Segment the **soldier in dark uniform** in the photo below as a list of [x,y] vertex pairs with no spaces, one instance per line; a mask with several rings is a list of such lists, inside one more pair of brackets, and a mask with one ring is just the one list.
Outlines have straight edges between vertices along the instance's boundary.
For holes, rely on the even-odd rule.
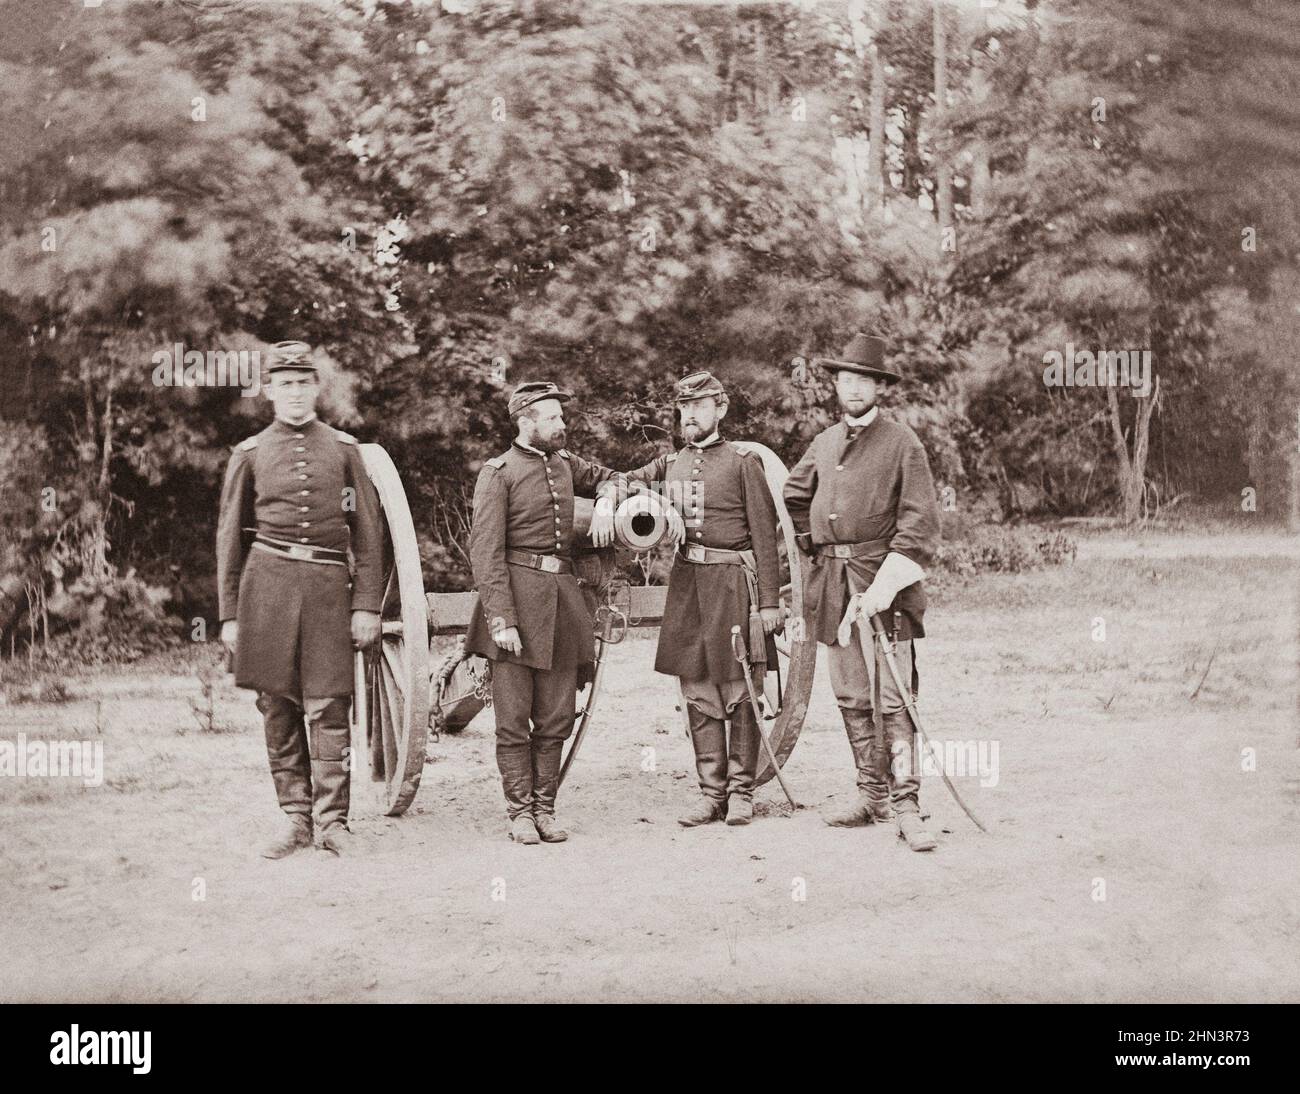
[[[760,458],[723,440],[717,431],[729,405],[722,385],[708,372],[698,372],[678,381],[675,394],[685,446],[627,474],[628,482],[646,484],[669,499],[685,520],[670,577],[655,665],[657,672],[678,676],[686,702],[699,782],[704,800],[678,823],[688,828],[723,819],[729,825],[747,825],[753,817],[752,797],[759,750],[759,730],[745,684],[744,671],[732,648],[731,629],[738,624],[745,638],[748,663],[758,691],[766,664],[775,662],[775,648],[768,637],[781,626],[779,565],[776,537],[777,517]],[[751,628],[751,613],[757,612],[759,625]],[[732,726],[728,743],[725,722]]]
[[888,671],[878,673],[870,617],[879,612],[894,635],[901,674],[914,685],[912,639],[924,637],[923,618],[926,601],[920,581],[939,541],[939,511],[927,456],[916,434],[905,424],[882,416],[876,404],[878,384],[898,382],[900,374],[884,367],[884,341],[859,332],[839,358],[814,361],[833,375],[844,418],[817,436],[789,476],[783,492],[800,548],[812,558],[806,603],[815,620],[816,638],[827,645],[831,680],[857,768],[858,799],[849,809],[826,815],[827,824],[846,826],[893,820],[912,850],[932,850],[937,844],[920,814],[910,717]]
[[336,854],[346,853],[349,798],[349,698],[353,689],[353,646],[368,647],[378,638],[382,588],[382,520],[377,495],[365,472],[355,439],[320,422],[314,412],[320,384],[309,346],[300,342],[281,342],[272,349],[267,370],[268,395],[276,410],[274,423],[236,447],[229,462],[222,492],[217,538],[217,561],[222,640],[233,653],[235,683],[257,691],[276,794],[288,822],[261,852],[267,858],[281,858],[313,843],[313,829],[321,847]]
[[469,549],[477,595],[465,644],[467,650],[493,660],[492,691],[496,723],[496,756],[506,800],[510,837],[520,843],[561,842],[568,836],[554,818],[563,745],[574,729],[578,672],[594,662],[593,616],[575,577],[572,556],[574,496],[599,497],[591,533],[597,547],[613,541],[613,496],[617,491],[617,473],[567,452],[562,404],[572,397],[547,381],[520,384],[510,396],[508,410],[517,434],[509,451],[485,462],[476,484]]

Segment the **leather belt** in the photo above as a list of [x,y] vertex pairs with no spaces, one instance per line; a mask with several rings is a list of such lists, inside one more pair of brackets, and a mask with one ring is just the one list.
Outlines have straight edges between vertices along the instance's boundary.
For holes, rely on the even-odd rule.
[[286,543],[258,534],[255,538],[253,546],[274,554],[300,561],[343,566],[347,566],[347,557],[344,551],[307,545]]
[[570,560],[553,555],[542,554],[506,549],[505,556],[507,563],[524,566],[543,572],[569,574],[574,573],[573,564]]
[[748,561],[746,554],[752,558],[752,553],[726,549],[713,548],[701,545],[693,545],[687,544],[680,549],[680,553],[685,560],[692,563],[709,564],[728,563],[745,565]]
[[884,538],[864,542],[825,544],[817,546],[816,553],[819,558],[832,558],[845,559],[869,557],[876,556],[881,557],[888,552],[890,538]]

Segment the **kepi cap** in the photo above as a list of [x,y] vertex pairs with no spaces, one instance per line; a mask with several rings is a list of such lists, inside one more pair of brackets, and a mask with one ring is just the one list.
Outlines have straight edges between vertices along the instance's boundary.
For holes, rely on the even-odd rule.
[[562,402],[568,401],[573,397],[570,393],[562,391],[555,383],[542,381],[524,382],[517,386],[508,398],[508,413],[512,418],[532,404],[547,399],[556,399]]
[[267,373],[272,374],[279,371],[305,371],[318,375],[319,371],[312,359],[312,347],[307,343],[296,340],[280,341],[272,346],[268,358]]
[[674,402],[678,404],[710,396],[726,399],[725,389],[712,373],[707,371],[700,371],[679,379],[674,388]]

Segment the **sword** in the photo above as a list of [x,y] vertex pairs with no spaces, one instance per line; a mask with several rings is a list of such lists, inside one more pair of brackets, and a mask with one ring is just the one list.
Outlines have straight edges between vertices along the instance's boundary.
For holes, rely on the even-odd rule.
[[[879,614],[873,614],[870,618],[871,628],[880,645],[881,651],[899,694],[904,697],[905,707],[917,734],[928,747],[933,748],[921,724],[920,718],[910,686],[905,686],[894,654],[894,648]],[[987,829],[970,810],[941,766],[940,773],[944,784],[962,810],[979,829],[987,834]],[[913,755],[914,765],[917,758]]]
[[741,664],[743,677],[749,701],[755,717],[756,729],[778,781],[793,809],[797,810],[798,806],[786,782],[779,763],[767,737],[762,728],[763,717],[751,676],[751,672],[743,642],[739,625],[731,627],[731,642],[734,656]]
[[[596,636],[597,647],[592,682],[573,741],[562,763],[557,786],[562,785],[569,769],[578,752],[588,728],[603,674],[605,649],[607,645],[620,643],[626,632],[627,617],[618,609],[610,605],[602,605],[596,613],[602,616],[602,633]],[[616,618],[622,621],[622,630],[617,640],[612,639],[614,622]]]

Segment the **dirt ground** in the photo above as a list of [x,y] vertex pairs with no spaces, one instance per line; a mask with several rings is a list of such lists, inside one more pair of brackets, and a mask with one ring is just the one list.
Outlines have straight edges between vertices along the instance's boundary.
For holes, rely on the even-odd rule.
[[488,716],[434,745],[415,806],[404,818],[355,817],[363,853],[343,861],[316,851],[269,863],[250,853],[277,814],[252,697],[225,686],[217,708],[234,732],[198,733],[187,707],[196,679],[145,671],[72,680],[73,703],[0,705],[0,736],[103,735],[107,781],[95,789],[72,779],[0,778],[0,901],[6,938],[2,1000],[953,1000],[1300,1001],[1300,774],[1297,749],[1298,572],[1296,543],[1274,536],[1089,539],[1072,566],[1024,575],[989,577],[935,596],[920,656],[923,710],[934,738],[998,742],[998,784],[959,777],[958,787],[991,832],[979,834],[931,776],[921,795],[943,832],[936,853],[911,854],[887,827],[837,831],[822,825],[815,807],[851,792],[850,756],[824,674],[786,773],[804,809],[784,817],[774,786],[760,791],[760,816],[750,828],[679,829],[673,819],[694,796],[691,755],[669,681],[652,673],[653,631],[615,649],[595,728],[559,800],[570,843],[526,848],[507,842]]

